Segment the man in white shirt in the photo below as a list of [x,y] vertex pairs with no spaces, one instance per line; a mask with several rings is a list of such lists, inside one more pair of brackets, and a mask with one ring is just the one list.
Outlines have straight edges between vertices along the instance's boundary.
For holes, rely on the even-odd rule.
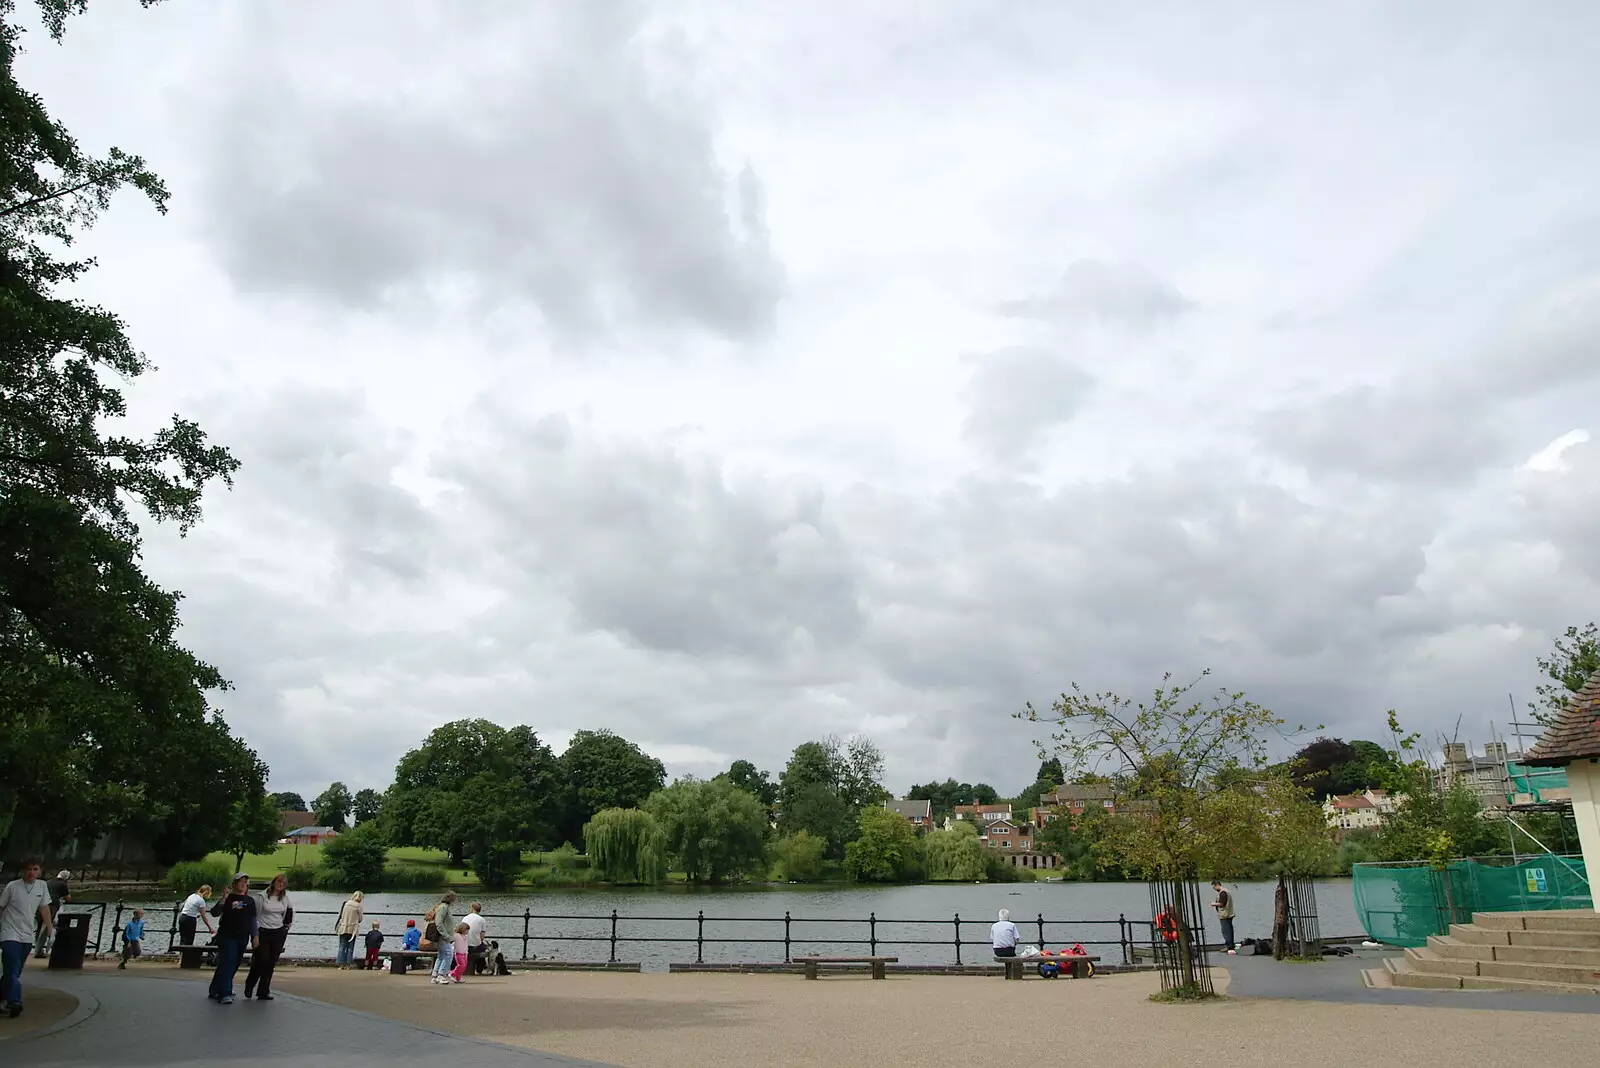
[[484,954],[486,922],[481,913],[482,902],[473,902],[469,907],[469,912],[461,921],[470,927],[467,936],[467,942],[469,957],[469,966],[474,974],[483,974],[485,958]]
[[36,925],[42,925],[47,937],[53,934],[53,922],[49,907],[50,897],[47,886],[39,877],[42,862],[37,858],[28,858],[22,864],[22,878],[11,881],[0,893],[0,1000],[11,1017],[17,1017],[22,1011],[21,973],[35,940]]
[[1018,929],[1015,924],[1011,922],[1009,910],[1001,909],[998,914],[998,921],[991,927],[991,938],[994,956],[999,957],[1014,957],[1020,937]]

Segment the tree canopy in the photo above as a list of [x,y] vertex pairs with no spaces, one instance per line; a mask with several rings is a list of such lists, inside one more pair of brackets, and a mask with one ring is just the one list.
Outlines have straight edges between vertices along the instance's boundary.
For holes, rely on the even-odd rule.
[[776,805],[778,800],[778,786],[770,780],[769,772],[757,769],[752,762],[745,760],[735,760],[727,771],[716,777],[725,780],[755,797],[770,810]]
[[755,796],[721,778],[703,782],[686,776],[652,795],[643,806],[661,828],[669,861],[693,883],[716,883],[763,870],[764,847],[769,827],[765,807]]
[[1555,721],[1565,707],[1570,695],[1580,690],[1590,677],[1600,670],[1600,627],[1591,622],[1580,628],[1571,625],[1556,639],[1551,654],[1537,660],[1538,671],[1547,679],[1536,688],[1538,698],[1528,706],[1538,723],[1547,725]]
[[567,840],[578,838],[584,825],[598,812],[608,808],[636,808],[666,783],[665,765],[635,744],[607,730],[579,730],[559,759],[572,791],[572,806],[564,827]]
[[352,804],[352,818],[356,824],[374,821],[379,818],[381,807],[381,795],[375,790],[371,788],[363,788],[355,793]]
[[307,804],[301,795],[297,793],[284,791],[271,794],[275,805],[282,811],[289,811],[304,812],[309,811]]
[[889,883],[907,881],[921,873],[921,854],[915,829],[900,813],[880,808],[866,808],[859,812],[859,833],[846,847],[844,862],[846,874],[855,882]]
[[666,840],[661,825],[645,810],[613,808],[600,811],[584,826],[582,835],[592,866],[612,882],[651,884],[659,883],[666,877],[668,863]]

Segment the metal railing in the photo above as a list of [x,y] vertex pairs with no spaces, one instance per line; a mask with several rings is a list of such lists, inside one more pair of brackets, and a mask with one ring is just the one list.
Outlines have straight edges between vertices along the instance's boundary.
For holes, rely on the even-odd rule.
[[[522,913],[483,913],[495,938],[508,949],[520,942],[520,958],[527,961],[529,944],[551,942],[604,947],[607,962],[619,962],[619,950],[638,945],[694,946],[695,964],[706,963],[706,949],[726,945],[771,947],[771,960],[741,961],[737,963],[778,963],[778,947],[782,947],[781,963],[789,963],[809,947],[861,946],[871,955],[903,947],[949,947],[952,964],[990,963],[989,919],[963,920],[957,912],[948,919],[894,919],[877,917],[875,911],[864,918],[775,916],[769,917],[709,916],[702,910],[687,916],[631,915],[612,909],[608,914],[538,913],[526,908]],[[1124,915],[1103,920],[1049,919],[1042,914],[1017,922],[1025,938],[1035,939],[1041,947],[1055,943],[1076,943],[1090,950],[1115,950],[1122,964],[1132,964],[1134,946],[1151,944],[1155,937],[1153,922],[1130,920]],[[329,929],[337,911],[297,910],[287,938],[331,938]],[[178,907],[145,909],[146,930],[154,933],[166,927],[168,953],[178,948]],[[116,903],[110,951],[114,952],[133,906]],[[365,919],[416,919],[415,912],[365,912]],[[312,931],[301,921],[315,917],[327,918]],[[1086,939],[1077,933],[1086,928],[1107,937]],[[967,937],[975,926],[985,934],[982,938]],[[741,931],[727,934],[727,925],[740,925]],[[982,947],[982,953],[965,952],[970,947]]]

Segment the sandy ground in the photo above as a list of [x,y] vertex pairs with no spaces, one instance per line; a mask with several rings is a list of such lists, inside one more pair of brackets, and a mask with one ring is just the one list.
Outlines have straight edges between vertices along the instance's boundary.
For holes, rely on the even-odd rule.
[[[17,1018],[11,1018],[0,1010],[0,1040],[18,1037],[53,1024],[69,1015],[77,1006],[77,998],[71,994],[28,982],[33,977],[26,970],[23,975],[24,985],[25,1011]],[[0,1064],[6,1059],[0,1055]]]
[[[1038,1058],[1042,1064],[1087,1061],[1098,1066],[1205,1065],[1282,1068],[1288,1058],[1297,1065],[1345,1068],[1360,1060],[1390,1061],[1403,1049],[1407,1068],[1460,1068],[1459,1040],[1470,1036],[1474,1060],[1494,1063],[1588,1064],[1600,1042],[1600,1015],[1403,1007],[1234,999],[1199,1005],[1151,1004],[1147,999],[1157,980],[1149,974],[1098,977],[1088,981],[1005,983],[998,978],[896,977],[883,982],[843,975],[812,982],[795,975],[711,975],[527,973],[439,988],[421,977],[305,969],[280,972],[277,989],[432,1028],[629,1068],[713,1068],[764,1064],[842,1068],[920,1063],[946,1065],[989,1063],[999,1051],[1011,1060]],[[1449,1043],[1432,1044],[1428,1036],[1455,1036]]]

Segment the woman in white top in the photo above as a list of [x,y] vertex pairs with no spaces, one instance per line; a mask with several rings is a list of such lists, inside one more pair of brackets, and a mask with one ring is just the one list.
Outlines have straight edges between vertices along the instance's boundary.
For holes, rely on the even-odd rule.
[[273,1000],[271,982],[277,960],[281,956],[289,929],[293,921],[293,905],[286,888],[286,876],[280,872],[273,879],[265,893],[258,900],[258,947],[254,952],[244,988],[245,999]]
[[212,892],[210,884],[204,884],[188,897],[181,906],[178,923],[181,945],[193,945],[199,922],[204,922],[209,934],[215,935],[215,931],[208,914],[208,899]]
[[359,890],[352,893],[350,897],[342,906],[335,924],[335,931],[338,937],[337,963],[341,969],[348,967],[353,960],[353,948],[357,935],[361,932],[364,915],[362,903],[365,895]]

